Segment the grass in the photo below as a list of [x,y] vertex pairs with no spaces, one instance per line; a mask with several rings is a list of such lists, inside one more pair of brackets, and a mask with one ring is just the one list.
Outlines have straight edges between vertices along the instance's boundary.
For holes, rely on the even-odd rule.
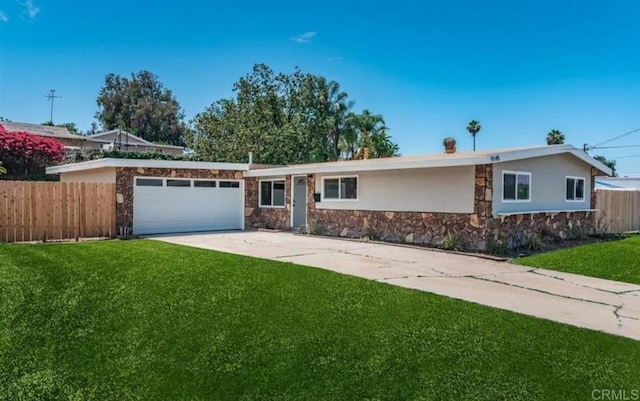
[[640,389],[640,342],[429,294],[297,265],[225,254],[151,241],[105,242],[73,244],[0,245],[0,400],[464,400],[587,400],[595,389]]
[[522,265],[537,267],[625,282],[640,284],[640,235],[633,235],[622,240],[598,243],[554,251],[533,256],[516,259],[515,262]]

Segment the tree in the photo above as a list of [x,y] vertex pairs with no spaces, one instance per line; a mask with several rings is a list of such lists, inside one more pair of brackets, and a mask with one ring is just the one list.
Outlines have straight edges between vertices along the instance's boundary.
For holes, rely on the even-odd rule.
[[593,158],[597,160],[608,167],[612,170],[612,175],[613,177],[617,177],[618,175],[616,171],[616,161],[612,159],[607,159],[606,157],[602,156],[598,155],[600,156],[594,156]]
[[13,121],[9,119],[2,116],[0,116],[0,122],[11,122]]
[[47,121],[40,124],[45,126],[60,127],[66,128],[71,134],[81,135],[82,133],[77,127],[75,123],[71,122],[64,123],[60,124],[55,124],[51,121]]
[[547,145],[551,145],[564,144],[565,140],[565,136],[559,130],[553,129],[548,133],[546,137]]
[[[193,129],[187,134],[187,143],[197,156],[209,160],[236,162],[247,162],[248,152],[253,152],[255,162],[269,164],[289,164],[335,160],[348,154],[351,158],[359,149],[359,133],[355,126],[355,114],[351,112],[353,104],[337,82],[328,80],[321,76],[303,73],[297,68],[290,74],[276,73],[264,64],[256,64],[251,73],[241,78],[233,85],[234,97],[229,99],[219,99],[192,120]],[[393,144],[388,136],[385,141],[379,139],[380,143]]]
[[467,128],[468,132],[472,135],[473,139],[473,150],[475,153],[476,147],[476,134],[481,130],[481,126],[479,122],[475,120],[473,120],[468,123]]
[[0,176],[6,174],[7,172],[7,170],[2,166],[2,162],[0,162]]
[[45,167],[49,165],[55,164],[63,159],[65,152],[64,146],[59,142],[54,139],[37,136],[26,132],[8,132],[0,124],[0,160],[10,178],[19,179],[28,179],[45,177]]
[[178,102],[170,90],[166,89],[155,74],[148,71],[141,71],[136,74],[132,74],[130,79],[113,74],[106,75],[105,82],[97,98],[98,110],[94,116],[106,130],[116,129],[120,128],[152,142],[168,143],[174,145],[183,145],[187,127],[183,121],[184,114]]
[[383,116],[378,114],[372,114],[369,110],[365,109],[361,114],[357,114],[352,116],[353,123],[359,134],[358,141],[358,149],[352,157],[359,159],[364,158],[365,148],[369,150],[369,157],[372,158],[398,156],[398,146],[391,141],[387,133],[388,129],[385,123]]

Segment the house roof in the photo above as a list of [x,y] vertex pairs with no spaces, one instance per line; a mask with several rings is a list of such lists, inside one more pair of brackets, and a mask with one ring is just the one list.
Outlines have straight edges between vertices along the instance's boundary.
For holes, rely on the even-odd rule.
[[85,171],[103,168],[125,167],[140,168],[158,168],[181,169],[206,169],[225,170],[248,171],[250,165],[239,163],[229,163],[207,162],[165,160],[139,159],[104,158],[84,162],[61,165],[46,168],[47,174],[57,174],[70,172]]
[[6,122],[0,122],[0,123],[8,132],[21,131],[25,131],[39,136],[56,138],[77,139],[86,139],[86,137],[70,133],[66,127],[59,127],[26,123]]
[[[179,146],[172,145],[158,144],[148,141],[140,137],[123,130],[114,129],[89,135],[88,138],[96,141],[105,142],[112,142],[102,139],[102,137],[114,134],[121,134],[130,139],[133,138],[138,141],[143,145],[141,146],[158,147],[170,148],[179,149],[183,149],[183,147]],[[136,146],[137,144],[131,142],[130,146]]]
[[638,177],[597,177],[595,181],[596,189],[609,189],[632,190],[640,190],[640,176]]
[[610,169],[581,150],[569,145],[544,145],[546,146],[527,147],[487,150],[472,152],[461,152],[450,154],[446,153],[361,160],[355,160],[296,165],[249,171],[245,173],[245,177],[259,177],[294,174],[323,173],[337,173],[386,170],[464,166],[482,164],[491,164],[551,155],[560,154],[570,154],[576,157],[607,175],[612,174]]

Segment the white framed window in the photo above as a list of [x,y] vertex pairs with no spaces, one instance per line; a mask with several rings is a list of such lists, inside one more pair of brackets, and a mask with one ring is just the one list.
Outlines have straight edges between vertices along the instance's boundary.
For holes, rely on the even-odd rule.
[[259,206],[265,208],[285,208],[285,179],[277,179],[275,180],[259,180]]
[[531,202],[531,173],[527,172],[513,171],[503,171],[502,177],[503,185],[502,198],[503,202]]
[[567,176],[565,182],[565,196],[566,202],[583,202],[585,199],[585,183],[586,181],[585,177],[579,177]]
[[322,200],[358,200],[358,176],[342,176],[338,177],[322,177]]

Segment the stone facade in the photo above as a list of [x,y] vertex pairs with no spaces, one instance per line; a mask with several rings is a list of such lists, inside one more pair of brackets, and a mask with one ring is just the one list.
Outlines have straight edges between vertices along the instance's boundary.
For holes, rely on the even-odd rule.
[[133,227],[133,201],[134,177],[138,176],[161,177],[217,179],[242,179],[243,175],[241,171],[205,169],[178,169],[156,168],[142,168],[118,167],[116,170],[116,228],[119,235],[128,235],[132,233]]
[[[593,212],[569,212],[520,214],[502,217],[492,217],[493,187],[493,168],[491,164],[475,166],[474,213],[443,213],[316,209],[313,196],[315,185],[313,176],[308,176],[308,200],[307,209],[309,230],[327,235],[349,237],[370,237],[390,241],[438,246],[449,233],[458,237],[468,249],[485,250],[488,241],[504,241],[511,246],[516,245],[531,235],[550,236],[560,239],[569,238],[576,226],[585,234],[593,233],[594,226]],[[592,208],[596,199],[592,192]]]
[[575,211],[573,212],[559,212],[518,214],[501,217],[492,218],[489,223],[489,239],[505,242],[510,247],[515,247],[519,245],[524,245],[527,237],[534,235],[541,237],[550,237],[561,240],[570,239],[575,230],[579,230],[586,235],[594,232],[594,213],[587,211]]
[[478,165],[475,172],[475,184],[474,209],[473,213],[445,213],[378,211],[316,209],[313,194],[315,186],[313,177],[308,177],[308,196],[307,213],[310,232],[320,232],[327,235],[349,237],[371,237],[389,241],[431,245],[439,245],[449,233],[456,236],[470,248],[475,249],[485,249],[486,229],[492,212],[491,207],[493,191],[492,183],[493,179],[492,165]]
[[282,230],[290,228],[291,216],[291,176],[285,176],[285,208],[269,208],[259,207],[259,178],[245,178],[245,229],[257,229],[262,228]]

